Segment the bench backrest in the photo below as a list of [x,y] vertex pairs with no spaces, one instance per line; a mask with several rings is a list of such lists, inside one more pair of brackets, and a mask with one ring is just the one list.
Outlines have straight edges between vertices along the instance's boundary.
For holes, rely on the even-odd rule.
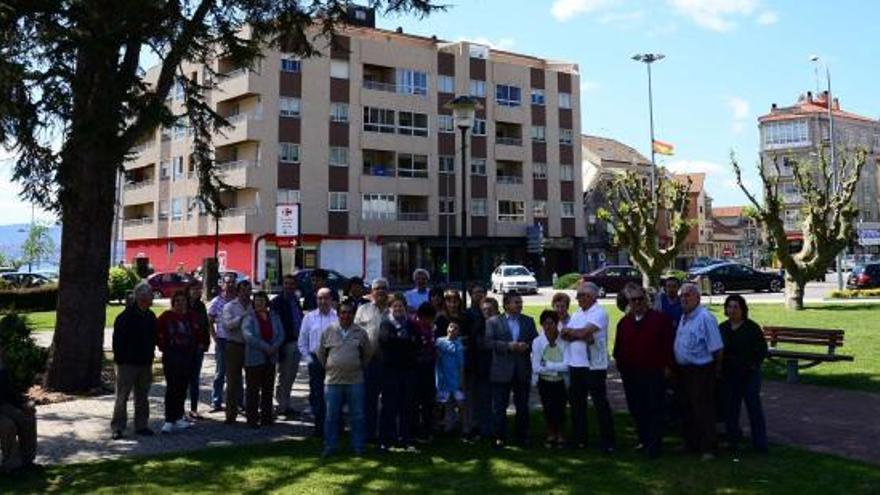
[[828,346],[829,352],[833,354],[835,348],[843,346],[844,336],[844,330],[838,329],[820,329],[787,327],[765,326],[763,330],[765,338],[771,347],[775,347],[779,343],[788,343],[812,345]]

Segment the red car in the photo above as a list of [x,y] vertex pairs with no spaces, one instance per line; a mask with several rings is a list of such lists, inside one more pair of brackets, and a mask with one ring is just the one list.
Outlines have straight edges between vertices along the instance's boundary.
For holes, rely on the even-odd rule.
[[880,287],[880,263],[869,263],[862,265],[856,265],[849,276],[847,282],[847,288],[852,289],[864,289]]
[[591,282],[597,285],[600,289],[600,297],[604,297],[608,293],[618,293],[627,283],[632,282],[638,285],[642,285],[642,274],[638,269],[632,266],[624,265],[617,265],[600,268],[582,276],[583,282]]
[[195,279],[187,273],[182,274],[175,272],[159,272],[151,275],[146,279],[152,289],[155,298],[170,298],[176,290],[186,289]]

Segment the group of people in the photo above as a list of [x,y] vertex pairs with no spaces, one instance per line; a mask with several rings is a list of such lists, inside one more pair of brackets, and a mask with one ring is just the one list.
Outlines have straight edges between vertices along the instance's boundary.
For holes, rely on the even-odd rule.
[[[512,397],[515,413],[513,440],[516,445],[529,446],[529,395],[537,387],[547,428],[546,447],[588,447],[588,401],[592,400],[598,424],[600,451],[610,455],[618,447],[606,387],[609,362],[609,316],[598,300],[600,288],[589,282],[576,289],[577,310],[570,314],[570,296],[558,292],[536,322],[524,313],[521,296],[505,293],[501,306],[479,285],[470,286],[468,308],[457,291],[430,287],[429,273],[421,268],[413,273],[413,289],[391,295],[387,279],[375,279],[365,295],[361,279],[352,279],[343,299],[326,285],[324,274],[316,269],[307,294],[300,294],[294,277],[285,275],[281,294],[271,299],[263,292],[252,293],[250,282],[224,279],[221,293],[205,306],[199,286],[173,295],[171,308],[156,318],[150,309],[152,291],[140,284],[135,290],[135,301],[115,321],[113,342],[117,376],[117,402],[111,427],[114,439],[123,437],[126,424],[126,402],[132,389],[135,396],[135,434],[149,435],[147,402],[154,348],[160,348],[166,382],[164,434],[186,429],[198,418],[198,382],[203,356],[213,338],[217,365],[212,394],[212,412],[225,411],[226,422],[234,424],[243,404],[248,425],[256,428],[273,424],[276,414],[292,417],[300,413],[291,407],[291,389],[303,360],[309,375],[309,404],[317,436],[323,436],[325,456],[337,453],[346,410],[354,453],[363,454],[369,442],[383,451],[394,449],[413,451],[439,433],[459,433],[467,442],[488,438],[496,449],[508,443],[506,412]],[[624,290],[625,315],[618,324],[612,352],[638,434],[639,446],[650,457],[659,456],[670,408],[680,417],[686,447],[709,457],[715,452],[716,401],[726,422],[728,441],[735,447],[742,437],[738,415],[743,401],[748,409],[754,449],[767,451],[766,431],[760,401],[761,363],[767,352],[760,327],[748,318],[748,309],[742,296],[730,296],[724,305],[728,320],[721,324],[701,305],[699,288],[670,279],[652,305],[646,290],[633,284]],[[571,435],[565,435],[566,415],[571,417]],[[187,390],[191,399],[190,412],[184,413]],[[717,401],[717,382],[724,400]]]

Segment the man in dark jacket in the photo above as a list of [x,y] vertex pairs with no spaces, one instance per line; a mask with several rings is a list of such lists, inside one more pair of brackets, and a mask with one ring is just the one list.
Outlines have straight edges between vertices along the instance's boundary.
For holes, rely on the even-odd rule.
[[134,390],[135,414],[135,434],[149,436],[154,432],[148,428],[149,410],[148,395],[152,380],[152,366],[157,339],[156,332],[156,316],[150,309],[152,302],[152,291],[146,282],[141,282],[135,288],[134,293],[135,301],[118,316],[114,323],[113,348],[116,376],[116,398],[111,426],[113,439],[121,439],[127,423],[127,404],[130,393]]
[[277,367],[278,375],[276,390],[276,400],[278,404],[279,413],[291,418],[298,414],[290,405],[291,390],[298,372],[301,356],[298,346],[298,342],[303,315],[298,296],[296,280],[293,275],[288,274],[283,277],[282,292],[271,301],[271,310],[279,315],[284,329],[284,340],[281,348]]

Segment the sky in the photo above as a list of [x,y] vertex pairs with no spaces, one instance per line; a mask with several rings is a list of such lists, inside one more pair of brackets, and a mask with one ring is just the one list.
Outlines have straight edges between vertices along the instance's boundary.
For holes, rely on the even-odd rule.
[[[816,69],[809,56],[818,54],[831,70],[833,91],[844,109],[874,118],[880,117],[880,99],[875,95],[876,81],[880,79],[880,43],[876,43],[876,25],[880,4],[872,0],[838,0],[834,2],[780,0],[438,0],[450,8],[421,20],[412,16],[379,17],[377,26],[451,40],[467,39],[507,50],[552,59],[576,62],[580,68],[582,129],[585,133],[610,137],[631,145],[648,157],[650,147],[645,65],[630,60],[634,53],[654,52],[667,56],[653,67],[655,138],[675,145],[675,157],[660,157],[659,163],[677,172],[707,172],[706,187],[716,206],[745,204],[745,196],[735,187],[728,154],[734,150],[746,171],[746,184],[754,189],[759,183],[755,169],[758,146],[757,116],[768,112],[772,103],[791,105],[802,92],[817,89]],[[30,221],[30,205],[17,197],[19,186],[11,182],[9,154],[0,147],[0,225]],[[37,218],[51,219],[51,215],[37,210]],[[825,89],[824,68],[818,82]]]

